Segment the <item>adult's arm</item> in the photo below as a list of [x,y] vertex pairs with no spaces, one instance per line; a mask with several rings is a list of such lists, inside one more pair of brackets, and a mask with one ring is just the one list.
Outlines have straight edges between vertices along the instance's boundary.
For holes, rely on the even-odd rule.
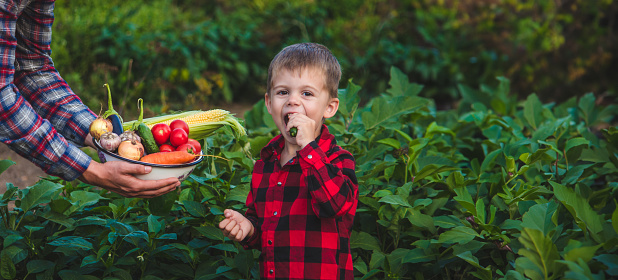
[[93,145],[87,129],[96,116],[72,91],[56,70],[50,57],[51,29],[53,21],[53,1],[41,0],[32,2],[26,7],[20,7],[24,2],[17,4],[13,1],[0,0],[0,140],[23,157],[28,159],[47,173],[71,181],[79,177],[83,181],[118,193],[124,196],[154,197],[171,191],[180,184],[177,178],[170,178],[154,181],[139,180],[132,175],[150,173],[150,168],[139,165],[117,162],[111,162],[103,164],[94,161],[79,148],[86,144]]
[[0,140],[20,155],[30,160],[48,174],[55,175],[67,180],[75,180],[88,168],[92,159],[79,149],[78,145],[83,145],[88,126],[95,116],[70,89],[55,69],[50,57],[51,27],[53,20],[53,2],[32,2],[31,6],[24,9],[11,1],[0,1],[0,74]]

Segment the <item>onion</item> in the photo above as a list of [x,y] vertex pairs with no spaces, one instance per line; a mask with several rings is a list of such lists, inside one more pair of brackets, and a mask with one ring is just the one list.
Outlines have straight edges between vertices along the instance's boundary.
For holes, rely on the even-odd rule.
[[101,147],[106,150],[112,152],[116,150],[120,144],[121,141],[120,138],[116,133],[109,131],[101,135],[100,142]]
[[89,128],[89,132],[94,139],[99,140],[102,134],[113,130],[113,126],[111,122],[108,120],[104,118],[100,117],[98,117],[91,123]]
[[134,160],[139,160],[143,155],[144,157],[144,149],[143,145],[139,142],[135,141],[122,141],[118,147],[118,154],[123,157]]

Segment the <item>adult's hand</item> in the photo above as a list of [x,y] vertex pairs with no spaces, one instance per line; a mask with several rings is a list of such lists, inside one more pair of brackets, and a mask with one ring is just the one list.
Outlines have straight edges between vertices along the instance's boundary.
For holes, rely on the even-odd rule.
[[150,198],[162,195],[172,191],[180,185],[180,181],[174,177],[158,180],[143,180],[137,179],[134,175],[148,174],[152,168],[147,166],[119,161],[113,161],[102,164],[92,160],[88,168],[79,179],[89,184],[101,187],[126,197],[133,197]]

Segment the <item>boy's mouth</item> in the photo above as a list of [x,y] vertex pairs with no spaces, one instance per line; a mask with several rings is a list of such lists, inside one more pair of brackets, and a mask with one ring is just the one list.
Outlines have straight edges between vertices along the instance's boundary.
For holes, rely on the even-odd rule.
[[286,114],[284,117],[284,123],[287,127],[287,125],[289,121],[290,117],[291,114]]

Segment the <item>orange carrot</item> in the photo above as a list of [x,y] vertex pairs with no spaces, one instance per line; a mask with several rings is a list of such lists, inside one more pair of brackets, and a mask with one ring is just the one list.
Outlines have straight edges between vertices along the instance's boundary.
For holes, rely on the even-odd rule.
[[189,162],[199,155],[190,154],[186,151],[174,151],[170,152],[160,152],[149,154],[141,158],[140,161],[145,162],[159,164],[181,164]]

